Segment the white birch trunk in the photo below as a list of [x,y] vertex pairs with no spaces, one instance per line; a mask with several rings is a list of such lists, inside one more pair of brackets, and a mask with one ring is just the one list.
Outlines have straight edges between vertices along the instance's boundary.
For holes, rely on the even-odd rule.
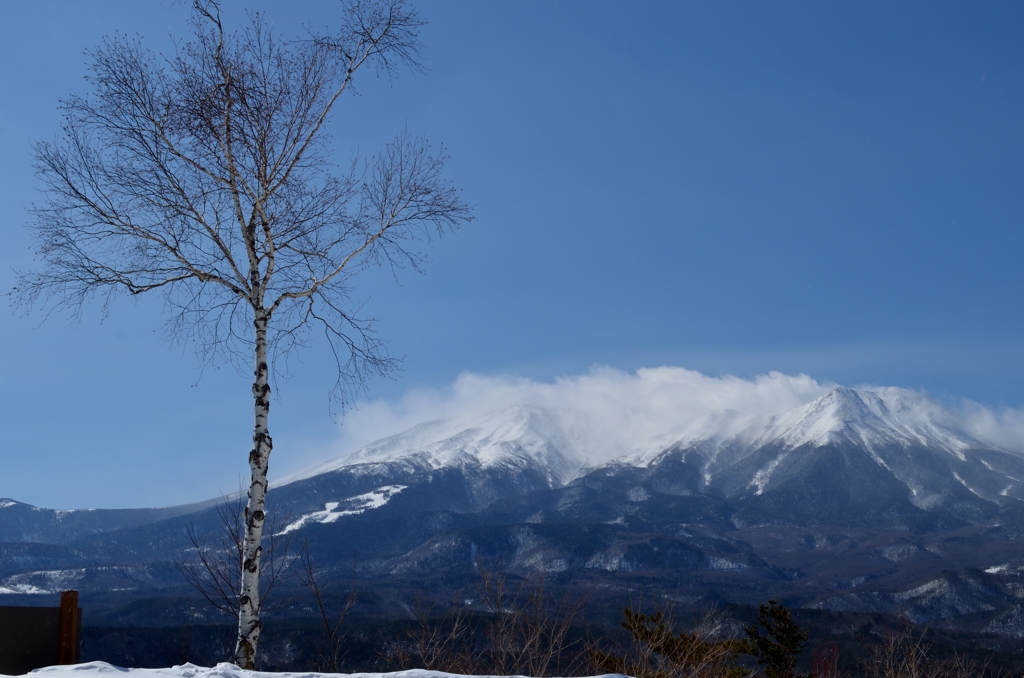
[[268,320],[266,312],[259,309],[255,319],[255,369],[252,390],[254,401],[254,423],[253,446],[249,458],[251,478],[244,518],[245,522],[243,547],[237,642],[234,657],[234,663],[244,669],[252,671],[261,630],[259,581],[262,537],[265,518],[264,503],[268,486],[267,482],[268,464],[272,443],[268,430],[269,399],[270,391],[268,380],[267,345],[267,328]]

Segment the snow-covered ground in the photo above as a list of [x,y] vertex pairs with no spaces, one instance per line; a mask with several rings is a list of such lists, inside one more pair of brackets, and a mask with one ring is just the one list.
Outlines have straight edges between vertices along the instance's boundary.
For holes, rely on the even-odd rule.
[[275,673],[243,670],[232,664],[222,663],[210,668],[202,667],[191,664],[158,669],[130,669],[114,666],[104,662],[96,661],[82,664],[66,666],[54,666],[36,670],[27,675],[43,678],[113,678],[118,675],[127,678],[317,678],[321,676],[345,676],[353,678],[446,678],[458,675],[434,671],[414,670],[386,673],[326,674],[308,672]]

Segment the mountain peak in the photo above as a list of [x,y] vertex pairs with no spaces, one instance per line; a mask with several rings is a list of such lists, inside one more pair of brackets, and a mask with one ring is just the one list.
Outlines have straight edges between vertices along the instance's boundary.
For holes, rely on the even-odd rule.
[[532,468],[544,475],[553,486],[563,485],[584,465],[584,450],[573,434],[572,427],[559,412],[525,402],[484,414],[470,414],[427,422],[370,444],[349,455],[341,457],[304,472],[280,480],[275,485],[282,485],[323,473],[360,465],[400,462],[427,469],[473,466],[484,468],[496,466]]
[[876,390],[857,390],[840,386],[833,389],[813,402],[770,418],[764,425],[755,427],[743,436],[750,445],[759,446],[780,442],[787,447],[797,447],[808,444],[818,446],[838,442],[847,442],[871,448],[884,444],[894,444],[902,446],[921,445],[943,449],[959,457],[966,448],[985,446],[965,432],[961,418],[949,409],[914,391],[893,387]]
[[[861,447],[878,461],[881,448],[926,447],[961,460],[970,449],[995,449],[971,436],[962,417],[918,392],[900,388],[858,389],[836,386],[812,402],[771,416],[724,409],[697,417],[681,411],[678,424],[621,449],[620,455],[594,459],[593,415],[570,406],[554,407],[522,402],[491,411],[469,411],[418,425],[312,469],[276,482],[275,486],[346,468],[398,464],[408,470],[432,471],[444,468],[528,470],[543,476],[552,487],[563,485],[592,464],[610,463],[646,468],[671,450],[690,449],[704,457],[706,478],[757,450],[768,447],[785,451],[808,445],[814,448],[837,443]],[[629,413],[623,413],[624,426],[629,424]]]

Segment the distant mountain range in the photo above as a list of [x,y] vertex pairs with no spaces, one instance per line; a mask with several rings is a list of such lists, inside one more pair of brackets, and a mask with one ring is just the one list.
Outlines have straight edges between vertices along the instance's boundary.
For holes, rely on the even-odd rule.
[[[855,390],[840,387],[804,406],[771,416],[748,416],[726,410],[662,433],[608,462],[593,463],[586,445],[587,418],[570,410],[523,405],[487,414],[426,422],[272,487],[267,503],[277,515],[276,531],[304,542],[337,578],[349,573],[354,552],[359,577],[431,588],[471,575],[478,562],[501,562],[512,571],[539,571],[587,586],[627,591],[639,586],[663,586],[692,601],[755,603],[776,595],[795,605],[825,609],[893,612],[913,619],[1011,635],[1024,635],[1024,456],[970,435],[960,416],[916,392],[901,389]],[[110,599],[114,589],[136,596],[170,596],[184,590],[173,562],[188,557],[187,525],[210,537],[220,528],[215,501],[177,508],[113,511],[52,511],[0,499],[0,594],[18,601],[72,584],[97,601]],[[381,614],[399,614],[397,605],[382,601]]]

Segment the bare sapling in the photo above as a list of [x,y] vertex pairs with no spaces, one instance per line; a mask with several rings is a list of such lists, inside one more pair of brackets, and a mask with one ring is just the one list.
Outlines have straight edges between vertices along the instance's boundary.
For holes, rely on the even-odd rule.
[[420,669],[467,675],[478,674],[484,671],[485,662],[477,645],[480,620],[469,613],[456,594],[451,602],[443,608],[420,599],[415,602],[415,621],[408,633],[408,642],[391,643],[387,649],[386,658],[393,667],[399,670]]
[[492,571],[480,568],[480,597],[491,617],[486,632],[490,647],[492,672],[503,675],[549,676],[555,671],[560,675],[568,675],[581,668],[587,654],[582,638],[572,638],[573,627],[579,624],[584,600],[564,594],[556,598],[547,589],[543,576],[538,573],[529,573],[516,584],[511,582],[507,573],[500,570]]
[[312,667],[315,671],[335,673],[340,672],[345,655],[345,619],[357,600],[355,555],[353,557],[351,583],[347,595],[333,606],[329,596],[330,584],[324,583],[322,575],[316,567],[307,542],[303,547],[299,561],[301,566],[297,573],[299,582],[312,594],[319,618],[323,625],[324,638],[322,642],[315,642],[317,657]]
[[568,595],[555,596],[547,588],[542,577],[532,573],[515,582],[504,572],[481,569],[477,589],[473,597],[458,596],[444,609],[417,601],[416,622],[406,643],[395,643],[388,648],[388,660],[398,669],[423,669],[470,675],[494,675],[559,676],[586,675],[589,668],[589,645],[583,640],[581,613],[583,602]]

